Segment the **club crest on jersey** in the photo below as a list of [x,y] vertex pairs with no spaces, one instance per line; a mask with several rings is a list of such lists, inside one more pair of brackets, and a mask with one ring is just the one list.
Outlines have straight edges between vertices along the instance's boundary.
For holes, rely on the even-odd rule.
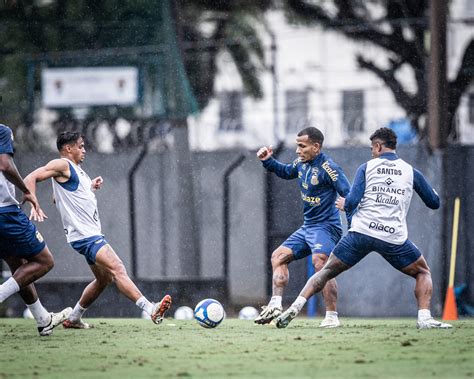
[[36,231],[36,238],[39,242],[43,242],[44,240],[43,236],[41,234],[39,231]]
[[320,183],[319,182],[317,174],[313,174],[313,176],[311,178],[311,183],[312,185],[316,185]]

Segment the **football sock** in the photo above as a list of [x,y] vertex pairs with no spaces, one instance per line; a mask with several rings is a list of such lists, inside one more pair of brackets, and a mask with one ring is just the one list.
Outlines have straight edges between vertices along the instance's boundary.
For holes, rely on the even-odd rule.
[[281,308],[282,306],[282,296],[272,296],[272,297],[269,303],[269,306],[277,307]]
[[298,311],[302,311],[301,310],[304,306],[307,301],[307,299],[302,296],[298,296],[296,300],[293,302],[292,306],[294,306]]
[[88,308],[83,308],[78,302],[75,306],[69,317],[69,320],[74,323],[74,322],[78,322],[87,309]]
[[32,312],[31,313],[35,319],[39,327],[46,326],[50,323],[51,319],[51,316],[49,312],[44,308],[39,299],[37,301],[31,304],[27,304],[28,309]]
[[19,285],[13,277],[10,277],[10,278],[0,285],[0,303],[1,303],[9,297],[14,294],[18,292],[20,289]]
[[425,320],[431,318],[431,313],[429,309],[419,309],[418,312],[418,319],[421,320]]
[[143,296],[142,296],[136,301],[136,305],[141,309],[144,310],[147,314],[151,315],[153,310],[153,304],[149,301]]
[[337,318],[338,314],[338,312],[336,311],[326,311],[326,313],[325,317],[332,317]]

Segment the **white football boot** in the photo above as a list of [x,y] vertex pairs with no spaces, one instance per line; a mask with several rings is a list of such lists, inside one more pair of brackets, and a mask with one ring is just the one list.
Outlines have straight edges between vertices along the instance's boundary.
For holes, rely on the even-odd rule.
[[434,328],[443,329],[447,329],[452,328],[452,325],[438,321],[431,317],[431,318],[426,319],[422,320],[420,318],[417,322],[417,328],[420,329],[436,329]]
[[296,307],[292,306],[290,306],[287,310],[277,317],[276,322],[276,327],[279,328],[286,328],[293,319],[298,315],[299,311]]
[[336,328],[340,326],[340,322],[338,318],[338,316],[332,315],[327,315],[322,321],[319,326],[319,328]]
[[38,331],[41,337],[42,336],[48,336],[52,334],[55,327],[59,325],[63,322],[68,318],[72,311],[72,307],[68,307],[57,313],[50,313],[51,317],[50,323],[47,325],[42,327],[38,326]]
[[258,324],[267,324],[282,314],[282,308],[280,307],[268,305],[269,306],[263,306],[262,309],[261,313],[255,318],[254,322]]

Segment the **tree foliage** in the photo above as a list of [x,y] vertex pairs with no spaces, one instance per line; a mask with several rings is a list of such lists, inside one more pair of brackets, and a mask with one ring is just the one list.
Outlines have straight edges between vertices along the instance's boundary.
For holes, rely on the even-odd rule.
[[[416,129],[419,129],[419,121],[421,116],[427,113],[427,65],[429,53],[425,46],[425,39],[429,30],[428,9],[431,1],[425,0],[373,0],[369,1],[351,0],[332,0],[319,2],[307,0],[285,0],[285,6],[288,17],[291,21],[308,25],[319,25],[329,30],[341,33],[354,41],[375,44],[388,52],[388,59],[383,67],[360,53],[356,58],[360,67],[372,72],[388,86],[397,102],[406,112]],[[466,46],[457,74],[448,84],[449,97],[448,110],[448,132],[453,132],[453,118],[460,102],[460,98],[473,80],[474,74],[474,40],[471,40]],[[416,84],[416,91],[409,90],[397,76],[404,65],[412,67]]]
[[[109,49],[120,49],[125,50],[130,48],[159,46],[163,41],[162,19],[159,10],[161,0],[63,0],[41,1],[26,0],[20,1],[9,0],[0,10],[0,90],[2,94],[4,115],[16,124],[23,119],[28,107],[27,100],[27,77],[26,60],[32,57],[78,51],[99,56]],[[263,47],[256,27],[263,19],[263,13],[270,5],[270,0],[238,1],[174,0],[173,13],[178,40],[188,77],[200,106],[204,107],[213,95],[214,80],[217,73],[216,58],[221,51],[228,51],[235,63],[245,88],[250,95],[261,98],[262,91],[258,75],[263,66]]]

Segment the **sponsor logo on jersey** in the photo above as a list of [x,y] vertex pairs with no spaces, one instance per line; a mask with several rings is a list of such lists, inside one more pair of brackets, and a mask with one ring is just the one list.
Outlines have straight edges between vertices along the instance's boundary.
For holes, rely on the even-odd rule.
[[375,202],[378,203],[392,205],[399,205],[399,200],[394,196],[390,196],[388,197],[383,194],[377,194],[376,197]]
[[387,160],[385,160],[380,164],[390,167],[395,167],[396,165],[396,164],[391,162]]
[[302,185],[302,186],[304,189],[308,189],[308,184],[303,182]]
[[372,192],[379,192],[396,194],[401,195],[405,195],[405,189],[395,188],[391,188],[380,186],[372,186]]
[[402,175],[402,171],[400,169],[386,168],[382,167],[381,169],[380,167],[376,169],[377,173],[378,174],[395,175],[400,176]]
[[322,249],[323,245],[319,243],[318,243],[314,245],[314,249],[318,249],[318,250]]
[[302,193],[301,192],[302,200],[309,203],[311,204],[309,205],[315,206],[319,206],[321,202],[321,200],[319,197],[307,196],[306,194]]
[[391,234],[395,233],[395,228],[393,227],[384,225],[378,222],[371,221],[369,225],[369,229],[373,229],[386,232]]
[[98,240],[93,243],[95,244],[99,244],[103,242],[105,240],[101,238],[101,239]]
[[390,177],[386,179],[385,182],[387,185],[390,185],[394,182]]
[[338,180],[338,174],[336,170],[330,167],[329,162],[327,161],[323,163],[321,167],[327,172],[333,182]]

